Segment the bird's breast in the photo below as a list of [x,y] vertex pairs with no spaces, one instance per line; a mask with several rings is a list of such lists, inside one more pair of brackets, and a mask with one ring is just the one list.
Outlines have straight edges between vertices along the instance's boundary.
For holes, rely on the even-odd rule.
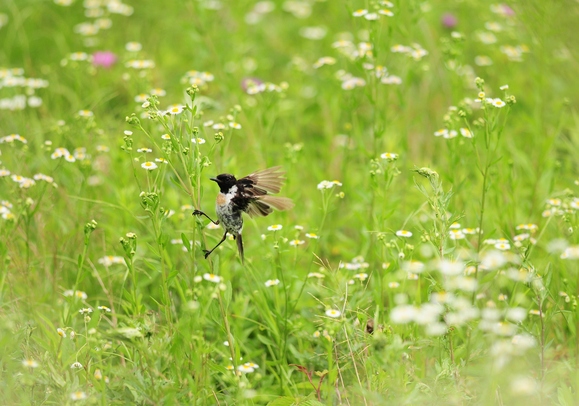
[[216,203],[219,206],[223,206],[227,204],[228,202],[227,196],[225,194],[221,193],[217,194]]

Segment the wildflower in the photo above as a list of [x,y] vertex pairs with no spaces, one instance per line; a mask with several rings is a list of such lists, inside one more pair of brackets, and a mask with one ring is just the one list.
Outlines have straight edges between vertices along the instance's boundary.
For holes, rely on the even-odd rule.
[[89,314],[93,312],[92,308],[83,308],[79,310],[79,313],[82,314]]
[[393,17],[394,15],[394,14],[391,10],[387,9],[380,9],[379,11],[378,9],[378,14],[387,16],[389,17]]
[[67,335],[66,334],[65,330],[64,330],[61,328],[57,328],[57,333],[60,337],[65,338],[66,338]]
[[241,124],[240,124],[236,122],[229,122],[229,126],[234,129],[240,129],[242,128]]
[[509,243],[507,242],[497,242],[494,246],[495,248],[500,250],[503,251],[509,250],[511,247]]
[[126,68],[127,67],[135,69],[150,69],[155,67],[155,65],[154,61],[150,60],[131,60],[125,63]]
[[[168,164],[170,162],[164,158],[155,158],[155,162],[160,163]],[[174,215],[174,212],[173,213]]]
[[355,17],[361,17],[366,15],[367,13],[368,15],[368,10],[364,9],[359,9],[355,11],[351,14]]
[[358,273],[353,276],[353,278],[358,279],[363,282],[364,281],[368,278],[368,274],[366,273]]
[[142,49],[142,45],[138,42],[129,42],[125,45],[125,49],[130,52],[138,52]]
[[399,155],[395,153],[385,152],[380,155],[380,158],[389,161],[394,161],[398,159]]
[[412,236],[413,235],[412,232],[405,230],[398,230],[397,232],[396,230],[396,235],[400,237],[408,238]]
[[307,233],[304,235],[308,238],[313,239],[318,239],[320,238],[317,234],[313,233]]
[[469,129],[465,128],[460,128],[459,130],[462,136],[466,138],[473,138],[473,134]]
[[109,68],[116,63],[117,59],[116,55],[112,52],[108,51],[98,51],[92,54],[92,64],[95,66],[100,66],[105,68]]
[[448,129],[440,129],[435,132],[434,131],[434,136],[438,137],[440,136],[444,136],[448,135],[449,131]]
[[152,151],[152,149],[148,148],[141,148],[137,149],[137,152],[142,153],[151,153]]
[[164,140],[170,140],[171,138],[170,134],[162,134],[161,137]]
[[274,286],[279,284],[280,282],[279,278],[274,280],[269,280],[265,282],[265,286],[268,287]]
[[514,241],[519,242],[526,240],[530,238],[530,234],[528,233],[523,233],[521,234],[515,235],[513,239]]
[[492,102],[493,106],[498,107],[496,108],[501,108],[505,106],[507,104],[499,98],[494,98]]
[[493,62],[491,58],[485,55],[479,55],[474,58],[474,63],[478,66],[489,66],[493,65]]
[[66,297],[73,297],[73,296],[80,299],[85,300],[89,297],[88,296],[85,292],[77,290],[75,291],[71,290],[67,290],[63,292],[63,295]]
[[376,13],[368,13],[364,15],[364,18],[369,21],[374,21],[379,19],[379,15]]
[[214,274],[210,273],[206,273],[203,275],[203,279],[214,283],[218,283],[221,282],[222,278]]
[[516,308],[511,308],[507,310],[506,314],[506,318],[511,321],[516,323],[521,322],[526,318],[527,311],[523,308],[519,307],[514,307]]
[[321,57],[323,58],[319,58],[313,65],[313,69],[317,69],[325,65],[333,65],[336,63],[336,59],[332,57]]
[[71,364],[70,368],[73,369],[82,369],[83,367],[83,365],[79,362],[77,361],[72,364]]
[[10,175],[12,173],[8,170],[4,169],[0,169],[0,177],[5,177]]
[[71,162],[71,163],[76,161],[76,158],[71,154],[67,154],[69,155],[65,155],[64,158],[67,162]]
[[337,185],[340,186],[342,184],[336,181],[330,181],[324,180],[318,184],[317,187],[318,190],[329,189],[330,189]]
[[206,141],[206,140],[202,138],[192,138],[191,140],[193,144],[196,144],[201,145],[207,142]]
[[106,257],[99,258],[97,262],[105,266],[106,267],[108,267],[114,264],[124,264],[125,262],[123,257],[119,256],[104,256]]
[[392,289],[395,289],[399,287],[401,285],[397,282],[390,282],[389,284],[388,282],[388,287]]
[[307,275],[308,278],[316,278],[321,279],[325,278],[325,275],[321,273],[317,272],[312,272]]
[[166,96],[166,91],[163,89],[159,88],[155,88],[150,90],[150,94],[153,95],[160,97]]
[[81,110],[77,113],[79,117],[87,118],[95,116],[94,115],[94,113],[92,111],[88,110]]
[[101,371],[100,369],[96,369],[94,372],[94,375],[93,375],[96,380],[102,380],[103,376]]
[[524,334],[522,335],[514,335],[512,338],[511,343],[523,350],[529,349],[535,347],[536,343],[535,339],[532,336]]
[[444,133],[443,138],[447,139],[451,139],[456,137],[458,136],[458,132],[455,130],[449,130],[445,135]]
[[455,15],[454,15],[450,13],[446,13],[442,15],[441,20],[442,25],[446,28],[453,28],[458,24],[458,20]]
[[40,364],[36,361],[32,359],[25,359],[22,361],[22,365],[26,367],[33,368],[37,368],[39,365]]
[[439,271],[444,275],[449,275],[449,276],[462,274],[465,268],[465,264],[459,261],[441,260],[438,265]]
[[505,254],[497,250],[493,250],[484,254],[482,258],[481,265],[482,268],[488,270],[493,270],[498,268],[504,265],[507,261]]
[[102,305],[100,306],[97,307],[97,308],[102,311],[109,313],[111,312],[111,309],[106,306]]
[[33,177],[34,180],[42,180],[48,183],[53,183],[54,181],[55,180],[51,177],[40,173],[36,174]]
[[167,113],[171,115],[177,115],[182,113],[184,109],[184,107],[185,106],[181,105],[174,104],[167,109]]
[[575,245],[577,246],[571,246],[566,248],[562,254],[560,256],[561,259],[579,259],[579,245]]
[[83,52],[76,52],[71,54],[70,54],[68,58],[72,61],[85,61],[89,59],[89,57],[87,53]]
[[357,87],[362,87],[366,85],[366,81],[364,79],[356,77],[351,77],[351,78],[344,80],[341,85],[342,89],[347,90],[351,90]]
[[411,305],[400,305],[395,307],[394,307],[390,313],[390,319],[392,323],[397,324],[406,324],[414,320],[417,313],[417,308]]
[[294,246],[296,246],[301,245],[305,243],[305,241],[297,239],[296,239],[289,241],[289,245]]
[[238,371],[245,374],[254,372],[255,370],[255,369],[246,363],[247,364],[240,365],[237,367]]
[[141,164],[141,167],[147,170],[151,171],[158,168],[158,167],[154,162],[148,161]]
[[381,82],[382,84],[393,85],[398,85],[402,84],[402,80],[400,77],[393,75],[389,75],[381,78]]
[[424,263],[423,263],[419,261],[412,260],[414,261],[409,261],[403,262],[401,268],[407,272],[411,274],[417,274],[423,272],[425,267]]
[[337,318],[341,316],[341,312],[338,310],[333,309],[329,309],[325,311],[326,316],[333,318]]
[[70,396],[71,400],[83,400],[88,398],[88,396],[85,392],[81,391],[76,391],[78,392],[72,392]]
[[283,227],[283,226],[279,224],[274,224],[276,225],[272,225],[267,228],[269,232],[270,231],[278,231],[282,229]]
[[462,231],[463,234],[470,235],[478,234],[479,230],[478,228],[463,228]]
[[464,239],[465,237],[463,231],[459,230],[449,230],[449,236],[451,240],[455,240]]

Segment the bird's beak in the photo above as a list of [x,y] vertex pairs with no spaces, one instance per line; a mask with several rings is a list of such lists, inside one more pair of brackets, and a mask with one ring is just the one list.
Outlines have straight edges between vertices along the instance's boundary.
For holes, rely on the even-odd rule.
[[211,178],[209,179],[215,182],[218,182],[218,179],[216,178]]

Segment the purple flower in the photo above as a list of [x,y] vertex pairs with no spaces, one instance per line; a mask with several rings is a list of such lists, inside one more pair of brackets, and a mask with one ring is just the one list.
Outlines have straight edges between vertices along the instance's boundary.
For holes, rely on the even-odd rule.
[[105,68],[109,68],[116,63],[117,59],[116,55],[112,52],[108,51],[98,51],[92,54],[92,62],[94,66],[101,66]]
[[441,22],[444,27],[452,29],[453,28],[458,24],[458,20],[457,19],[453,14],[449,13],[445,13],[441,18]]

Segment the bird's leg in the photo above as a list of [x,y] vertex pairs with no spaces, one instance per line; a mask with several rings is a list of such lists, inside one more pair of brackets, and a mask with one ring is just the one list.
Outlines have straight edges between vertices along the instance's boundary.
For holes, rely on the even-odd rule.
[[222,239],[221,240],[213,249],[209,250],[203,250],[205,259],[220,245],[225,241],[227,234],[227,230],[224,234]]
[[219,221],[217,221],[217,222],[211,219],[208,215],[203,212],[199,210],[194,210],[194,213],[193,211],[192,215],[197,216],[202,215],[206,217],[213,223],[216,225],[219,225]]

